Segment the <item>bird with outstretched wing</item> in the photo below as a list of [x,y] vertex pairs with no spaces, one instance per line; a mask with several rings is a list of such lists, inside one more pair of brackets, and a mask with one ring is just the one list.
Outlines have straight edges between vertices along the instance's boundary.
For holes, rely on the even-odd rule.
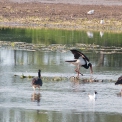
[[79,74],[84,75],[80,73],[80,69],[80,67],[83,67],[87,69],[90,67],[90,72],[93,73],[92,66],[92,65],[89,61],[89,59],[80,51],[75,49],[71,49],[73,50],[70,50],[74,56],[74,60],[68,60],[64,62],[68,62],[74,64],[76,67],[75,71],[78,73],[78,78],[79,76]]

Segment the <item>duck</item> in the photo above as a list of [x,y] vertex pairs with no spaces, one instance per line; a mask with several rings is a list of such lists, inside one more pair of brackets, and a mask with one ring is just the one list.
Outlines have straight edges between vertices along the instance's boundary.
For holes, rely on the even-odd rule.
[[83,68],[88,69],[90,66],[90,71],[91,75],[93,72],[92,68],[92,64],[90,63],[88,58],[80,51],[82,50],[74,49],[69,50],[71,51],[74,56],[74,60],[66,60],[65,62],[71,63],[72,64],[76,66],[75,72],[77,73],[77,77],[79,77],[79,75],[80,75],[84,76],[82,75],[84,74],[80,73],[80,67],[85,67]]
[[41,87],[43,83],[41,77],[41,70],[39,68],[38,73],[38,77],[34,77],[32,80],[32,86],[34,90],[38,87],[40,90],[40,86]]
[[96,99],[97,97],[97,92],[95,91],[93,95],[89,94],[88,95],[89,99]]
[[115,85],[120,85],[118,84],[122,85],[122,76],[120,76],[116,82]]

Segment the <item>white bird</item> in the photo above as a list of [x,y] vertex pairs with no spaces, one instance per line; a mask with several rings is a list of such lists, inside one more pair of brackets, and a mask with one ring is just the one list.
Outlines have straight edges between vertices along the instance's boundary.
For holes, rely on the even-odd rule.
[[86,13],[90,15],[93,14],[94,14],[94,10],[91,10]]
[[93,95],[88,94],[89,98],[92,99],[96,99],[97,97],[97,92],[95,91]]
[[106,22],[103,20],[104,19],[100,20],[100,24],[104,24]]

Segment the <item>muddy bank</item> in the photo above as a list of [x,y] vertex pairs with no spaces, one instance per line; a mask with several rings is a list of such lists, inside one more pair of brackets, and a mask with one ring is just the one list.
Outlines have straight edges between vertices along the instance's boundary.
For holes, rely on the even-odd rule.
[[[0,2],[0,26],[20,27],[40,27],[55,28],[74,29],[87,29],[98,30],[117,31],[122,31],[122,6],[115,6],[95,5],[88,5],[68,4],[63,4],[41,3],[32,2],[21,3],[7,2],[3,1],[5,2]],[[90,10],[94,10],[94,13],[89,15],[86,13]],[[103,18],[104,22],[104,24],[100,24],[100,22]]]

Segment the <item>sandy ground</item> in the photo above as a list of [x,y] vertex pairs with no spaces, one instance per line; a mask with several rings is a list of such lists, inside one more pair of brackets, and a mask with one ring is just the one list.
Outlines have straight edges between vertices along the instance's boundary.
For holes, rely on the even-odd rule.
[[[84,1],[84,5],[78,4],[77,5],[78,0],[76,0],[76,4],[69,4],[67,0],[67,4],[61,3],[55,3],[59,0],[52,0],[54,2],[54,3],[49,3],[51,0],[46,0],[45,1],[45,3],[40,3],[43,2],[44,2],[44,0],[38,0],[39,2],[26,2],[28,1],[24,2],[24,0],[21,0],[21,3],[17,2],[14,2],[18,0],[5,0],[3,1],[1,0],[0,5],[0,23],[6,22],[9,23],[15,23],[13,22],[22,23],[29,23],[44,24],[42,23],[50,24],[48,23],[58,24],[62,25],[67,23],[69,25],[71,24],[72,26],[75,22],[76,25],[83,24],[87,26],[96,25],[94,26],[99,26],[99,23],[101,19],[104,19],[106,21],[107,25],[112,24],[120,27],[118,28],[121,28],[122,24],[122,5],[120,4],[118,3],[122,3],[122,0],[116,0],[116,4],[117,3],[120,5],[102,5],[100,4],[101,2],[98,4],[86,5],[85,4],[88,0],[85,2]],[[90,15],[89,15],[86,13],[90,10],[94,10],[94,14]],[[107,0],[102,0],[104,3],[104,1],[108,2],[109,1]],[[69,2],[71,3],[74,1],[72,0]],[[97,0],[90,0],[95,2]],[[115,0],[113,0],[113,3],[115,2],[115,1]],[[10,1],[15,1],[13,2],[8,2]],[[61,0],[58,1],[62,2],[61,1]],[[49,2],[47,3],[46,3],[47,1]],[[80,0],[83,1],[85,0]],[[110,1],[112,1],[112,0],[109,0]]]

